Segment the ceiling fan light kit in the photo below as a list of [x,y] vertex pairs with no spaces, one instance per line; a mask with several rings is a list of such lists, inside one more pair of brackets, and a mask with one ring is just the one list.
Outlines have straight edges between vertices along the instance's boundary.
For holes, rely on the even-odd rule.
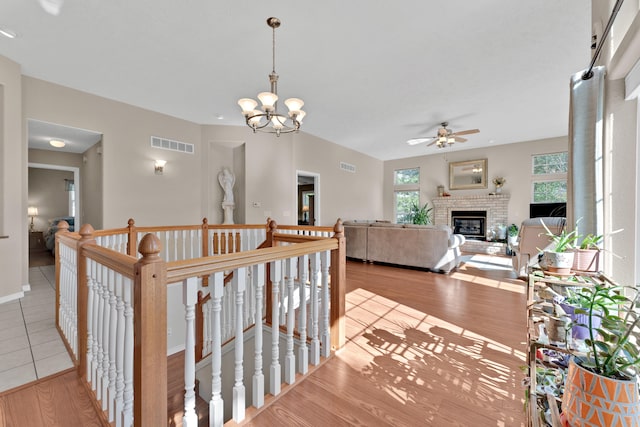
[[455,132],[448,128],[448,122],[442,122],[436,136],[432,137],[424,137],[414,138],[407,141],[408,145],[415,145],[431,141],[427,146],[435,145],[439,148],[443,148],[448,146],[452,146],[455,142],[463,143],[467,141],[466,137],[461,139],[460,135],[467,135],[477,133],[479,133],[479,129],[472,129],[463,131]]

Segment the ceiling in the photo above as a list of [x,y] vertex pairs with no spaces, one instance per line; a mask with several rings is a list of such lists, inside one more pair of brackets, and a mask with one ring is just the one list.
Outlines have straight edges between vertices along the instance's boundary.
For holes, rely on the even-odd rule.
[[570,75],[587,67],[590,57],[590,3],[579,0],[531,0],[521,1],[487,0],[457,0],[443,1],[405,0],[396,7],[390,2],[365,0],[309,2],[286,0],[263,2],[247,0],[196,0],[185,2],[162,0],[64,0],[58,16],[46,12],[39,3],[53,0],[1,0],[0,5],[0,27],[17,33],[15,40],[0,36],[0,54],[21,64],[23,74],[202,124],[244,125],[237,99],[252,96],[269,88],[268,75],[271,70],[271,31],[265,20],[274,15],[283,23],[276,31],[276,70],[280,76],[278,91],[281,98],[298,97],[305,101],[303,131],[383,160],[441,153],[435,146],[405,144],[408,138],[435,135],[439,122],[448,121],[453,132],[478,127],[481,132],[446,150],[466,149],[567,135]]

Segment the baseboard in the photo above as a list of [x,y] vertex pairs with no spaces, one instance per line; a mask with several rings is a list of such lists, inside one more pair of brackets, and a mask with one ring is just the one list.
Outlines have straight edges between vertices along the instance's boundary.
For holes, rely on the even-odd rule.
[[0,304],[1,304],[12,301],[17,300],[24,297],[24,291],[23,291],[16,293],[12,294],[2,297],[0,297]]
[[167,356],[169,356],[179,352],[185,350],[185,345],[183,344],[181,344],[167,349]]
[[22,286],[22,288],[23,292],[27,292],[31,291],[31,287],[29,283],[28,283]]

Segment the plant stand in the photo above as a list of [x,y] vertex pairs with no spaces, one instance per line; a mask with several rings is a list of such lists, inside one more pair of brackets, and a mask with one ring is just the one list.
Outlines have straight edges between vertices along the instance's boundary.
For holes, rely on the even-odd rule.
[[587,287],[603,284],[607,286],[616,286],[615,282],[601,273],[577,273],[571,277],[559,278],[537,268],[531,268],[526,286],[527,306],[526,304],[528,350],[526,355],[525,378],[526,413],[528,427],[553,426],[561,426],[561,406],[568,364],[564,364],[570,356],[583,354],[580,350],[582,343],[571,338],[571,333],[567,334],[565,343],[558,342],[556,334],[552,332],[553,344],[549,339],[546,329],[547,325],[555,325],[556,318],[551,315],[553,308],[552,298],[546,298],[551,290],[562,295],[566,294],[566,288]]

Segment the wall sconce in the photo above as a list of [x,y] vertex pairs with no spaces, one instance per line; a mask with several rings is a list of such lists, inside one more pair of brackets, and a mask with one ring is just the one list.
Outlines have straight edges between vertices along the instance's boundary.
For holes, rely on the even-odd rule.
[[164,160],[155,160],[155,174],[157,175],[161,175],[163,174],[164,166],[166,165],[166,161]]
[[28,207],[28,215],[31,219],[30,226],[30,232],[33,232],[34,230],[34,217],[37,216],[38,216],[38,211],[37,207],[31,207]]

